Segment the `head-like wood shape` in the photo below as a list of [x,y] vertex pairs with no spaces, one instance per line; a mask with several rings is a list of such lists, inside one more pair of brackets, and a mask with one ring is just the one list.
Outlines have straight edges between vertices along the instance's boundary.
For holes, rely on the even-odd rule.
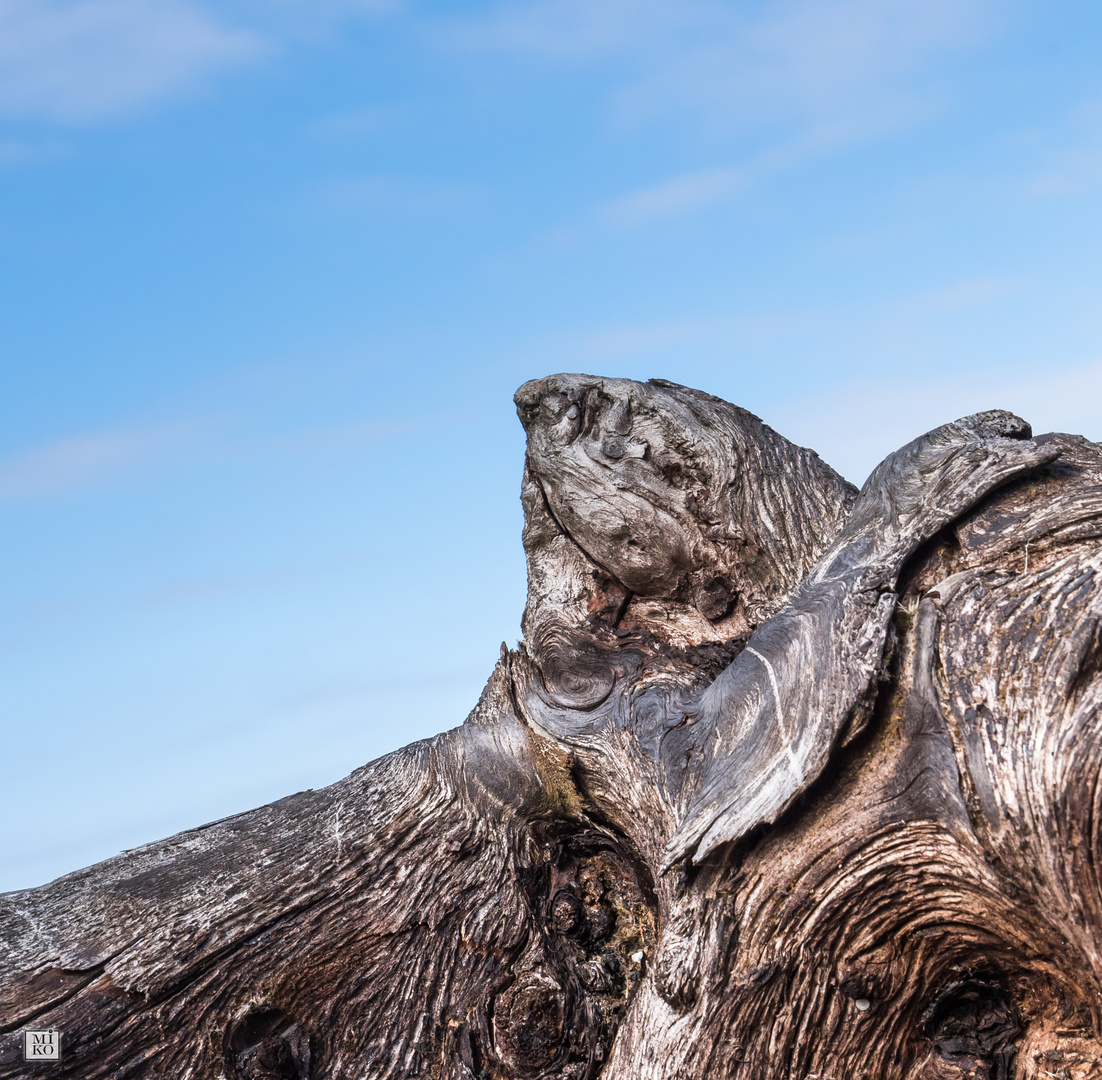
[[[634,598],[636,619],[651,618],[691,643],[724,638],[761,622],[779,607],[834,538],[855,495],[855,489],[811,451],[792,444],[747,411],[705,393],[660,380],[643,382],[561,373],[524,384],[514,398],[528,437],[525,490],[526,544],[530,570],[528,628],[555,577],[573,576],[565,564],[574,561],[575,584],[588,592],[587,613],[602,612],[614,625]],[[556,590],[556,606],[561,613],[564,596]]]

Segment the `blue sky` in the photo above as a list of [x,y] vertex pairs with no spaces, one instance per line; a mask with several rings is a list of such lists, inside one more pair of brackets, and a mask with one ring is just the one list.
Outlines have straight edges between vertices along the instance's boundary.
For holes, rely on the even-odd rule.
[[933,425],[983,407],[1012,407],[1036,426],[1102,437],[1102,6],[1006,0],[509,0],[503,3],[336,0],[0,0],[0,720],[6,744],[0,811],[0,889],[26,887],[160,836],[336,779],[378,754],[462,722],[505,641],[516,641],[524,593],[518,492],[524,442],[510,399],[522,380],[560,370],[674,379],[740,402],[859,482],[884,454]]

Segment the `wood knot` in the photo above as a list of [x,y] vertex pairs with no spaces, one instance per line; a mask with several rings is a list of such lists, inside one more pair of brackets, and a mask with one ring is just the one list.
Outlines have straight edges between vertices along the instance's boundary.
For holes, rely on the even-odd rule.
[[586,920],[589,939],[594,942],[600,942],[609,937],[614,928],[614,916],[602,905],[594,905],[586,908]]
[[560,890],[553,899],[551,908],[550,923],[552,929],[555,933],[564,935],[570,933],[577,928],[581,913],[581,906],[579,900],[569,890]]
[[586,990],[597,993],[609,993],[613,988],[613,979],[608,969],[600,958],[582,963],[576,969],[577,976]]
[[709,577],[700,584],[697,594],[697,608],[704,617],[713,622],[723,618],[729,614],[737,598],[737,594],[733,583],[724,575]]
[[996,985],[974,979],[949,985],[939,996],[924,1016],[924,1028],[932,1050],[930,1065],[935,1067],[933,1074],[939,1077],[966,1077],[970,1080],[1007,1080],[1012,1075],[1020,1026],[1016,1013],[1005,991]]
[[506,1066],[522,1076],[536,1075],[551,1065],[558,1055],[565,1036],[566,1002],[562,988],[547,976],[533,973],[508,988],[497,997],[494,1004],[494,1040],[498,1056]]
[[232,1080],[309,1080],[313,1056],[310,1036],[296,1023],[280,1010],[273,1008],[258,1008],[231,1022],[226,1029],[223,1041],[223,1060],[225,1075]]

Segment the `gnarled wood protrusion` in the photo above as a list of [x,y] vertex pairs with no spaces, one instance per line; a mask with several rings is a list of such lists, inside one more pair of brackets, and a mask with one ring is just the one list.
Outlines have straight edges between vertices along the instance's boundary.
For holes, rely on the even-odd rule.
[[[519,649],[506,650],[464,726],[376,761],[338,784],[139,849],[41,888],[0,898],[0,1077],[432,1078],[436,1080],[776,1080],[1102,1078],[1102,449],[1076,436],[1032,436],[1024,421],[996,410],[943,426],[888,457],[859,494],[810,452],[794,446],[742,409],[676,385],[563,374],[524,385],[516,400],[529,437],[523,489],[530,591]],[[27,1026],[61,1028],[65,1058],[55,1066],[22,1064],[18,1033]]]

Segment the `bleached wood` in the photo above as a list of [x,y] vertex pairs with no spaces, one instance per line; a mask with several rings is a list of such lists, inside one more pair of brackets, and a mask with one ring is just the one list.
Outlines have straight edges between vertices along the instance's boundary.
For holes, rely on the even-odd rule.
[[[338,784],[152,844],[34,890],[0,896],[0,1077],[210,1078],[676,1080],[1102,1077],[1102,450],[1075,436],[1032,437],[1024,421],[998,410],[947,424],[890,455],[858,493],[812,453],[791,444],[743,409],[675,384],[561,375],[524,385],[516,401],[529,440],[522,491],[530,587],[520,646],[504,652],[476,708],[461,727],[373,762]],[[19,1033],[29,1026],[63,1031],[62,1063],[24,1065]]]

